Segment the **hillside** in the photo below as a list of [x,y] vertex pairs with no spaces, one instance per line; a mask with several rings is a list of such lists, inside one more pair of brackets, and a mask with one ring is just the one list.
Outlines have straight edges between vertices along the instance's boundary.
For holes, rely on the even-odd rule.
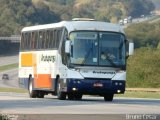
[[98,20],[116,22],[123,18],[127,16],[131,16],[135,17],[139,16],[143,14],[147,14],[154,9],[154,5],[149,1],[143,0],[111,0],[0,0],[0,13],[1,11],[0,18],[0,36],[9,36],[12,34],[20,34],[20,31],[22,27],[31,25],[57,22],[63,20],[70,20],[75,17],[85,17],[94,18]]
[[160,1],[158,0],[151,0],[153,4],[154,4],[156,9],[160,9]]
[[142,23],[134,24],[130,26],[125,30],[127,35],[127,38],[133,40],[135,44],[136,49],[134,55],[130,57],[129,58],[127,62],[128,63],[127,66],[127,87],[146,87],[159,88],[160,86],[160,42],[160,18],[159,20],[160,17],[157,17],[153,19]]

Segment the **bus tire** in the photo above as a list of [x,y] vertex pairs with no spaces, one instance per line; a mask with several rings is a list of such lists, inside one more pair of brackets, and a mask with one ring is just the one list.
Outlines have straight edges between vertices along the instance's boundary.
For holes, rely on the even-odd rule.
[[81,100],[83,95],[81,93],[77,93],[76,95],[75,93],[75,100]]
[[68,100],[74,100],[74,94],[72,93],[68,93]]
[[57,86],[57,90],[56,88],[57,94],[57,96],[59,100],[66,100],[66,93],[62,91],[61,90],[61,85],[59,80],[58,79]]
[[40,91],[38,91],[38,93],[37,97],[40,98],[44,98],[44,92]]
[[114,94],[106,94],[108,95],[104,95],[104,100],[107,101],[112,101],[114,96]]
[[30,98],[36,98],[37,96],[37,91],[35,90],[33,90],[33,81],[31,79],[29,82],[29,89],[28,87],[29,91],[29,94]]

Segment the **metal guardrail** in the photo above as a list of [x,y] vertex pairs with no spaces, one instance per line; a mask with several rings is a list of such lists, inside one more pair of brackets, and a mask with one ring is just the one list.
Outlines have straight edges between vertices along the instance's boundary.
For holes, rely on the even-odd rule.
[[20,36],[18,35],[13,35],[10,37],[0,37],[0,42],[1,40],[5,41],[18,42],[20,42]]
[[133,92],[159,92],[160,94],[160,88],[126,88],[126,91]]

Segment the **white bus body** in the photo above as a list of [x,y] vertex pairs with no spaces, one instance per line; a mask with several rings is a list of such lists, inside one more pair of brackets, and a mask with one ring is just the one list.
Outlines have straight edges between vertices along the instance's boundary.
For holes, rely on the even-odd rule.
[[[83,94],[99,95],[103,96],[106,101],[112,101],[114,94],[123,93],[125,92],[126,72],[126,40],[123,29],[118,25],[110,23],[95,21],[65,21],[57,23],[51,24],[26,27],[22,29],[21,40],[21,50],[19,56],[19,82],[20,86],[25,88],[29,90],[30,97],[36,97],[43,98],[45,94],[51,93],[58,96],[58,98],[64,100],[68,95],[68,99],[81,99]],[[69,47],[68,51],[64,48]]]

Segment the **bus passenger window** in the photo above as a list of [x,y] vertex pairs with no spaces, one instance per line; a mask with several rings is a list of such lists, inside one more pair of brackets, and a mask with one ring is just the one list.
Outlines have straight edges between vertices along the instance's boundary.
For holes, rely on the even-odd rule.
[[43,35],[41,30],[39,33],[39,40],[38,45],[38,49],[41,49],[42,47],[42,39]]
[[35,47],[33,48],[38,49],[38,32],[36,30],[35,35],[35,45],[34,43]]
[[45,41],[45,48],[48,49],[49,47],[49,32],[51,32],[47,30],[46,32]]
[[35,34],[36,33],[32,32],[31,41],[31,49],[35,49]]
[[54,31],[53,29],[50,33],[50,47],[48,48],[53,48],[54,44],[54,39],[55,41],[54,35]]

